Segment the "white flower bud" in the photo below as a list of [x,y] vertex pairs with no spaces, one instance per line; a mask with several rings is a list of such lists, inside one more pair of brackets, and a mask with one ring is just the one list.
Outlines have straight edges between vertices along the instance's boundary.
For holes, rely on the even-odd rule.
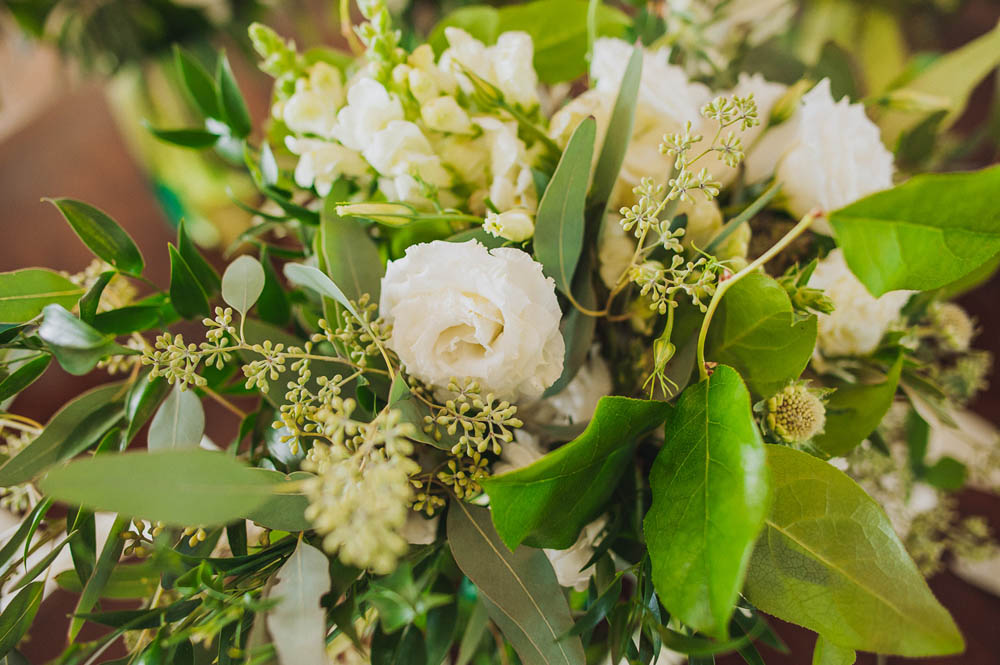
[[524,242],[534,235],[534,218],[531,212],[522,208],[516,208],[502,213],[488,212],[484,224],[484,229],[493,236],[517,242]]

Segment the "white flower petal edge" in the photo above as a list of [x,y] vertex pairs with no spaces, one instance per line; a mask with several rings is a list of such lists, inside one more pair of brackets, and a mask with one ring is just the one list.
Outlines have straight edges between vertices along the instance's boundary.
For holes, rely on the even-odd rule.
[[478,381],[484,392],[494,392],[499,398],[514,401],[537,399],[562,373],[565,346],[559,330],[561,315],[553,280],[543,275],[541,265],[520,249],[501,248],[490,251],[474,240],[463,243],[436,241],[408,247],[405,257],[389,263],[382,284],[380,312],[394,328],[388,344],[411,375],[435,387],[446,388],[451,377]]

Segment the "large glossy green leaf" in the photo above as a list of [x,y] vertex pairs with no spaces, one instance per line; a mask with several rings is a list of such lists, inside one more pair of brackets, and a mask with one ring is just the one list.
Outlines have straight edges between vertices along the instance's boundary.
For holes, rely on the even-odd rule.
[[587,428],[578,438],[554,450],[527,467],[484,480],[482,485],[490,498],[492,517],[496,529],[506,546],[513,550],[523,543],[533,547],[566,549],[575,543],[582,528],[600,514],[628,464],[638,437],[663,424],[672,408],[666,402],[639,400],[616,396],[606,396],[601,399]]
[[569,608],[551,565],[542,550],[523,547],[512,553],[507,549],[494,529],[487,510],[454,499],[449,506],[447,521],[447,538],[456,563],[477,587],[491,617],[514,647],[524,665],[584,665],[585,657],[581,640],[575,636],[560,640],[573,626]]
[[768,397],[799,376],[808,363],[815,346],[817,331],[816,317],[812,316],[796,322],[788,294],[775,280],[762,273],[753,273],[746,276],[726,293],[710,328],[706,344],[706,358],[731,366],[738,370],[754,393],[762,397]]
[[[139,563],[119,565],[113,568],[101,594],[101,598],[130,599],[136,599],[148,597],[154,593],[160,580],[161,565],[150,558]],[[74,594],[82,593],[83,587],[75,570],[70,569],[55,576],[55,580],[59,587]]]
[[853,665],[856,660],[856,654],[854,650],[841,647],[834,644],[820,635],[817,639],[813,653],[812,665]]
[[58,304],[66,308],[72,308],[85,292],[83,288],[75,284],[65,277],[53,271],[41,268],[28,268],[9,272],[0,273],[0,322],[9,323],[19,323],[26,322],[38,316],[47,304]]
[[67,198],[48,199],[57,207],[82,241],[95,255],[122,272],[133,275],[141,274],[144,264],[141,254],[131,237],[112,219],[104,212],[83,202]]
[[225,454],[198,449],[142,452],[105,455],[75,461],[49,472],[41,481],[42,491],[55,499],[94,510],[117,512],[174,525],[219,525],[240,518],[266,502],[271,497],[273,484],[268,478]]
[[33,582],[22,589],[10,601],[0,616],[0,655],[5,655],[16,647],[21,638],[26,634],[31,625],[40,605],[43,596],[44,582]]
[[996,192],[1000,190],[1000,165],[984,170],[966,173],[919,175],[892,189],[876,193],[831,213],[829,219],[849,267],[873,295],[879,296],[888,291],[902,289],[927,290],[945,286],[976,270],[1000,253],[1000,208],[995,203]]
[[806,453],[782,446],[768,445],[766,453],[774,490],[773,505],[751,559],[745,591],[748,600],[761,610],[814,631],[843,648],[914,657],[958,653],[965,644],[948,611],[938,603],[900,541],[883,509],[846,475],[829,464]]
[[325,612],[320,603],[321,597],[330,590],[331,583],[328,560],[321,551],[304,542],[300,542],[294,552],[277,572],[277,582],[269,591],[268,598],[279,601],[267,614],[267,627],[273,639],[281,663],[300,665],[327,665]]
[[148,450],[152,451],[198,447],[204,434],[205,422],[205,414],[200,400],[192,389],[182,390],[180,383],[177,382],[154,416],[150,424],[148,439]]
[[831,387],[837,388],[827,401],[825,430],[813,440],[815,447],[827,456],[837,456],[847,454],[873,432],[891,406],[899,381],[902,368],[901,356],[890,369],[884,380],[876,383],[848,383],[837,380],[831,381]]
[[635,46],[625,70],[608,127],[595,169],[590,195],[592,201],[603,206],[608,202],[617,179],[633,132],[635,113],[643,61],[641,47]]
[[321,219],[319,247],[323,253],[323,267],[334,283],[338,285],[348,299],[358,301],[363,294],[368,294],[374,303],[379,301],[381,279],[384,273],[384,268],[376,246],[362,223],[353,218],[340,217],[336,213],[336,201],[328,197],[323,209]]
[[173,245],[169,243],[168,247],[171,269],[169,293],[172,304],[177,313],[188,320],[210,315],[210,308],[207,295],[191,268]]
[[586,199],[597,122],[589,117],[577,127],[570,139],[540,202],[538,207],[533,245],[536,259],[542,264],[545,274],[553,278],[557,287],[564,293],[569,293],[575,272],[583,247]]
[[51,466],[83,451],[95,442],[122,417],[124,392],[122,384],[115,383],[98,387],[82,394],[67,404],[54,415],[38,437],[0,469],[0,486],[5,487],[30,481]]
[[744,579],[754,542],[760,532],[768,507],[769,485],[764,446],[751,412],[750,395],[736,370],[720,364],[709,379],[686,388],[666,425],[666,439],[649,475],[653,503],[643,522],[655,589],[667,610],[687,625],[723,639]]

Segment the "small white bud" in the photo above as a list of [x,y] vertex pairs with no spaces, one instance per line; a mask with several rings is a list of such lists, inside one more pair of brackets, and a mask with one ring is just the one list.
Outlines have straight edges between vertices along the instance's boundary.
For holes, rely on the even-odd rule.
[[522,208],[515,208],[499,214],[492,212],[488,213],[484,222],[484,229],[493,236],[517,242],[522,242],[531,238],[534,233],[534,218],[531,212]]

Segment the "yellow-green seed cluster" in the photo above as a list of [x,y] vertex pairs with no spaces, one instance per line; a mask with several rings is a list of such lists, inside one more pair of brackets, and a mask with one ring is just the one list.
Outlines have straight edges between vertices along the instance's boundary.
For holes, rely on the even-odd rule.
[[803,443],[822,432],[825,424],[825,408],[820,398],[802,385],[789,385],[768,400],[766,421],[769,429],[787,443]]

